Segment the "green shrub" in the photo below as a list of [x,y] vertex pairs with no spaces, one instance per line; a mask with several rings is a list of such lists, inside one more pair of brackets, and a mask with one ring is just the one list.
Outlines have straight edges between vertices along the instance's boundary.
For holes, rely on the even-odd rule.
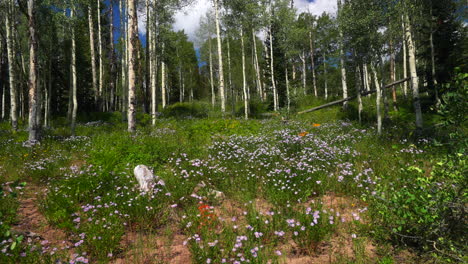
[[210,106],[206,103],[199,102],[195,102],[193,103],[176,103],[172,105],[166,107],[163,111],[163,116],[165,117],[182,118],[187,118],[191,117],[202,118],[208,117],[208,114],[210,110]]
[[[268,108],[268,104],[258,99],[254,99],[249,102],[249,107],[248,114],[249,112],[249,117],[254,118],[261,118],[263,114],[267,112]],[[239,102],[237,103],[236,112],[236,116],[239,117],[244,117],[245,113],[244,112],[245,107],[244,106],[244,102]]]
[[415,166],[408,167],[401,175],[398,182],[388,185],[378,185],[370,206],[371,214],[374,218],[374,226],[385,236],[389,235],[397,243],[402,241],[426,252],[431,251],[448,262],[463,259],[466,248],[466,239],[468,235],[466,228],[466,204],[468,200],[466,172],[468,172],[468,166],[466,162],[466,156],[462,154],[456,154],[447,157],[437,162],[429,176],[421,169]]

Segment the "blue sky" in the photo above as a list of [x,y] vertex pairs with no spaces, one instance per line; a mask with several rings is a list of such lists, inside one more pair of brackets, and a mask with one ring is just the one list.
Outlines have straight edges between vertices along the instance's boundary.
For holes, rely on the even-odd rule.
[[[189,37],[189,40],[194,41],[196,40],[195,33],[198,29],[200,17],[204,15],[211,6],[211,0],[195,0],[193,4],[186,7],[175,14],[175,22],[173,25],[174,30],[185,30]],[[319,15],[325,12],[332,13],[336,12],[336,0],[295,0],[295,5],[299,12],[303,12],[310,11],[312,14]],[[145,46],[146,44],[145,24],[146,18],[146,14],[143,12],[139,12],[139,25],[140,39]],[[117,3],[114,7],[114,20],[115,30],[114,35],[117,40],[120,36],[120,18],[119,20],[120,15]],[[109,3],[109,0],[105,0],[104,2],[108,7]]]

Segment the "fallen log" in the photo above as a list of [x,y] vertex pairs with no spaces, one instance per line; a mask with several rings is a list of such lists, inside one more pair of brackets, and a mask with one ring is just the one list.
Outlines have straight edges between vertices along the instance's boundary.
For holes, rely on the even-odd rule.
[[[312,112],[335,105],[348,101],[352,100],[358,97],[357,96],[356,94],[355,96],[353,96],[338,100],[331,102],[309,109],[299,112],[298,113],[298,114],[302,114]],[[407,78],[385,85],[382,89],[386,89],[410,80],[412,78]],[[372,90],[370,91],[363,92],[362,91],[361,96],[365,96],[377,92],[376,90]]]

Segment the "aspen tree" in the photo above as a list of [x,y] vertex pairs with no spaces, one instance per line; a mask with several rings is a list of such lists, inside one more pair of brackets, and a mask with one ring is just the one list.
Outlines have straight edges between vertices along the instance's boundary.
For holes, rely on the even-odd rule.
[[248,119],[248,95],[247,88],[246,73],[245,50],[244,43],[244,39],[243,28],[241,28],[240,31],[241,44],[242,62],[242,69],[243,83],[243,87],[244,111],[244,115],[245,119]]
[[411,30],[411,26],[408,14],[405,14],[405,29],[406,39],[408,46],[410,73],[412,88],[413,99],[413,103],[415,111],[417,132],[421,131],[423,127],[423,123],[421,107],[420,99],[419,94],[419,82],[417,74],[416,57],[416,50],[414,44]]
[[109,7],[109,28],[110,36],[109,40],[110,48],[110,68],[109,89],[109,98],[110,102],[109,102],[111,110],[115,110],[115,78],[116,72],[114,44],[114,10],[114,2],[111,0]]
[[128,14],[129,18],[128,27],[128,39],[129,37],[128,46],[128,59],[129,63],[128,72],[128,107],[127,111],[128,125],[128,131],[131,133],[135,132],[136,126],[136,119],[135,121],[136,113],[136,79],[137,57],[138,29],[137,13],[135,0],[128,0]]
[[309,40],[310,50],[311,62],[312,78],[314,93],[315,97],[319,96],[318,95],[317,87],[316,82],[315,64],[314,59],[314,48],[312,34],[312,28],[311,31],[309,33]]
[[[344,43],[344,39],[343,32],[341,28],[341,24],[340,22],[339,33],[339,39],[340,43],[339,44],[340,58],[340,62],[341,78],[342,84],[343,98],[347,98],[348,96],[347,85],[347,81],[345,64]],[[338,0],[338,12],[339,16],[342,9],[342,5],[341,0]],[[347,101],[343,103],[343,108],[347,109],[348,103]]]
[[307,95],[307,89],[306,82],[307,78],[306,73],[306,58],[305,51],[303,51],[303,53],[299,56],[302,62],[302,75],[303,91],[304,95]]
[[377,131],[379,135],[381,134],[382,130],[382,123],[381,104],[381,99],[382,95],[381,91],[381,87],[379,83],[377,72],[374,64],[372,62],[371,64],[371,68],[374,78],[374,80],[376,88],[376,102],[377,122]]
[[[403,51],[402,49],[403,65],[403,77],[404,79],[408,78],[407,61],[407,48],[406,33],[406,29],[405,25],[404,16],[402,16],[402,20],[403,38],[402,45]],[[405,82],[403,84],[403,93],[405,97],[407,96],[408,84],[409,83]]]
[[221,37],[220,27],[219,8],[219,0],[214,0],[215,7],[216,25],[217,42],[218,46],[219,76],[219,88],[221,103],[221,110],[224,114],[225,110],[225,98],[224,81],[223,60],[222,52]]
[[37,40],[36,36],[35,13],[36,10],[35,5],[35,0],[28,0],[28,18],[29,40],[29,123],[29,141],[33,142],[39,140],[39,132],[40,127],[39,126],[37,117],[38,113],[38,91],[37,84],[38,86],[37,77]]
[[[98,28],[98,47],[99,67],[99,78],[98,95],[98,99],[103,100],[102,96],[103,94],[103,75],[104,71],[103,58],[102,43],[101,22],[101,13],[100,6],[101,0],[97,0],[97,8]],[[102,110],[104,110],[103,107]]]
[[208,38],[209,44],[209,59],[210,77],[211,96],[211,100],[212,106],[213,108],[215,106],[216,98],[214,88],[213,66],[212,49],[212,44],[211,35],[209,39]]
[[263,90],[261,78],[259,62],[258,55],[257,47],[257,43],[255,33],[252,29],[253,46],[254,56],[254,66],[255,70],[257,87],[257,91],[262,101],[263,101],[267,98],[264,98],[263,93],[264,95]]
[[[75,32],[74,23],[72,23],[71,28],[71,40],[72,44],[71,51],[71,67],[72,83],[71,88],[72,86],[71,92],[72,90],[72,104],[71,111],[72,109],[71,118],[71,132],[73,136],[75,135],[76,123],[76,118],[78,106],[77,95],[77,83],[76,60],[76,47]],[[72,6],[70,16],[71,19],[74,19],[75,12],[75,8],[76,7]]]
[[9,0],[7,7],[7,12],[5,16],[5,21],[7,40],[6,39],[7,45],[8,69],[9,78],[10,98],[10,119],[13,130],[16,131],[17,129],[17,96],[16,77],[16,73],[14,67],[14,60],[15,48],[13,36],[12,37],[13,24],[11,20],[14,17],[12,16],[13,10],[13,0]]
[[90,44],[91,59],[92,77],[92,85],[94,93],[94,100],[97,107],[98,99],[98,95],[97,72],[95,58],[95,53],[94,32],[94,25],[92,13],[92,9],[91,2],[88,6],[88,22],[89,26]]

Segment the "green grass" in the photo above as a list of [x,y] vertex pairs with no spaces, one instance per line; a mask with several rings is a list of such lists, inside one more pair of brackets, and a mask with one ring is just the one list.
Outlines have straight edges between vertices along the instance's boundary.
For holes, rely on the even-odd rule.
[[[442,131],[429,131],[424,140],[415,140],[411,133],[411,104],[402,104],[399,112],[391,112],[383,135],[376,136],[370,99],[365,98],[366,109],[362,123],[358,125],[354,102],[346,112],[337,107],[299,116],[285,114],[286,121],[274,116],[268,119],[245,120],[214,117],[203,105],[179,105],[167,110],[167,118],[159,119],[155,127],[151,127],[149,116],[141,115],[138,130],[134,135],[127,133],[119,113],[85,116],[82,120],[105,120],[94,126],[81,124],[77,128],[77,137],[70,137],[68,128],[62,125],[46,131],[41,145],[27,147],[22,144],[28,138],[25,131],[11,133],[6,123],[0,125],[0,182],[3,190],[16,186],[31,185],[48,190],[38,205],[50,225],[66,232],[76,256],[68,256],[69,249],[61,247],[51,256],[51,249],[41,245],[40,241],[27,241],[11,232],[11,227],[20,220],[15,216],[22,197],[15,191],[4,191],[0,197],[0,251],[0,263],[45,263],[56,260],[88,259],[94,263],[106,263],[115,258],[124,257],[128,249],[121,244],[123,234],[130,232],[156,234],[168,229],[186,238],[186,246],[190,251],[193,263],[217,263],[247,260],[251,263],[283,263],[287,258],[319,255],[330,246],[351,248],[352,255],[333,255],[335,263],[395,263],[396,249],[410,248],[434,261],[455,262],[463,258],[465,249],[463,207],[466,202],[466,158],[463,152],[454,152],[439,141],[447,139],[439,136]],[[160,179],[153,194],[140,194],[132,169],[139,164],[148,165]],[[323,101],[305,99],[294,106],[295,110],[307,108],[305,102],[316,105]],[[186,118],[186,112],[193,112],[193,108],[203,115],[203,119]],[[378,254],[372,255],[365,248],[371,243],[376,245]],[[427,122],[439,122],[435,115],[427,114]],[[221,191],[226,197],[216,198],[213,191]],[[202,181],[207,187],[197,187]]]

